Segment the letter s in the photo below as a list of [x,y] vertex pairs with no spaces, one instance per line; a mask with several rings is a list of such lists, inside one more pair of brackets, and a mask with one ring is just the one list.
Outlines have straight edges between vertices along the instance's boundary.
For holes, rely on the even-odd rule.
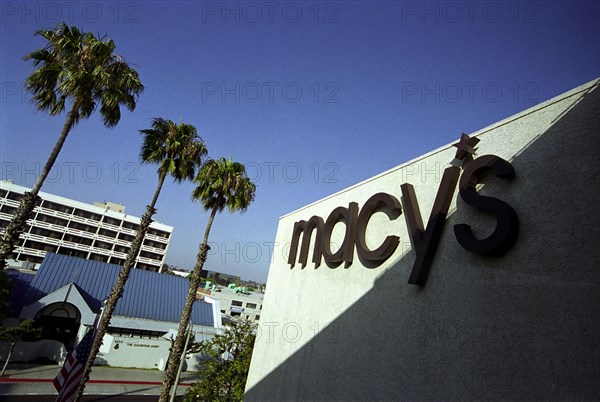
[[491,235],[483,239],[476,239],[473,235],[469,225],[465,224],[458,224],[454,226],[455,237],[462,247],[477,254],[501,254],[510,248],[515,242],[519,229],[517,215],[515,211],[510,205],[503,201],[493,197],[478,195],[476,186],[483,172],[489,169],[493,170],[496,176],[502,179],[508,179],[515,176],[515,170],[509,162],[495,155],[484,155],[474,160],[467,165],[460,180],[459,193],[464,202],[474,207],[495,214],[497,221],[496,228]]

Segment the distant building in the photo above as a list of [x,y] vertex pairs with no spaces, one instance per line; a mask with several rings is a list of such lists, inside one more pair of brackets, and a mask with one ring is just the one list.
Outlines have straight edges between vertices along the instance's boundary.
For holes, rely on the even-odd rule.
[[[120,265],[124,263],[139,226],[140,218],[125,214],[125,206],[109,202],[89,204],[46,193],[40,191],[41,203],[35,207],[33,214],[19,240],[13,254],[14,261],[9,261],[9,265],[35,269],[40,264],[47,252],[51,252]],[[140,253],[137,257],[135,267],[152,271],[159,271],[167,251],[173,227],[153,221],[145,236]],[[0,181],[0,236],[8,224],[19,205],[21,197],[29,188],[16,185],[8,181]]]
[[213,271],[207,270],[201,270],[201,277],[206,278],[211,278],[211,282],[221,285],[226,286],[233,283],[239,286],[241,279],[239,276]]
[[226,318],[236,318],[247,319],[251,321],[259,321],[262,309],[264,294],[259,292],[249,291],[245,288],[237,287],[230,285],[230,287],[224,287],[213,285],[208,281],[202,289],[198,289],[198,298],[208,296],[219,301],[220,309],[220,313]]
[[[79,342],[93,323],[96,316],[101,310],[103,301],[108,297],[120,270],[116,265],[62,255],[48,253],[36,274],[27,274],[22,271],[6,270],[13,283],[10,317],[2,324],[9,326],[23,319],[34,319],[43,329],[42,341],[20,346],[14,355],[17,360],[28,361],[41,357],[59,361]],[[168,357],[171,344],[168,338],[177,332],[189,281],[180,277],[133,269],[116,308],[95,364],[114,366],[163,369]],[[196,302],[192,311],[193,332],[197,341],[210,339],[218,332],[221,325],[219,302],[208,296]],[[188,369],[197,369],[201,356],[195,355],[187,359]],[[7,351],[0,347],[0,356]]]

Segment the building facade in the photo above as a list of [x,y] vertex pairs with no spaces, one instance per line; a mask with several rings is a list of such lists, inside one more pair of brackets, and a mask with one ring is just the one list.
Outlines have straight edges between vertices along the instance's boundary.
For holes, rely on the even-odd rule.
[[246,319],[257,323],[261,318],[262,307],[264,295],[263,293],[254,291],[248,291],[247,288],[237,287],[232,284],[227,287],[212,285],[211,282],[206,282],[203,289],[198,289],[197,297],[200,298],[207,296],[219,301],[220,308],[220,312],[223,318],[228,319],[233,318]]
[[[32,218],[28,222],[13,253],[14,265],[35,269],[40,264],[47,252],[51,252],[120,265],[124,263],[139,226],[140,218],[125,214],[125,206],[112,203],[97,203],[91,205],[40,191],[41,202],[35,207]],[[136,260],[135,267],[156,272],[160,270],[167,251],[173,227],[153,221],[145,236],[140,252]],[[5,181],[0,181],[0,236],[8,224],[19,205],[22,195],[30,189]]]
[[[284,400],[597,400],[600,395],[600,319],[600,102],[600,78],[473,133],[424,155],[279,218],[279,222],[261,318],[246,387],[245,401]],[[357,166],[369,162],[350,154]]]

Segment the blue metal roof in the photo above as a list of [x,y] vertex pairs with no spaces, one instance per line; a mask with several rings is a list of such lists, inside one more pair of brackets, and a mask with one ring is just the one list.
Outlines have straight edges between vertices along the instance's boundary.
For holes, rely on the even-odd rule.
[[[72,282],[76,284],[87,303],[94,312],[99,312],[102,301],[108,297],[122,266],[53,253],[47,253],[37,273],[33,278],[27,288],[19,299],[21,306],[26,306]],[[128,317],[149,319],[158,321],[179,322],[186,295],[188,290],[189,281],[185,278],[137,269],[132,269],[124,289],[123,295],[117,304],[114,315]],[[213,326],[214,320],[211,303],[195,301],[192,313],[193,324]]]
[[30,273],[22,272],[10,269],[5,270],[5,272],[8,276],[11,282],[11,287],[9,312],[9,316],[18,316],[21,309],[23,307],[22,302],[22,296],[30,286],[31,281],[34,279],[34,274]]

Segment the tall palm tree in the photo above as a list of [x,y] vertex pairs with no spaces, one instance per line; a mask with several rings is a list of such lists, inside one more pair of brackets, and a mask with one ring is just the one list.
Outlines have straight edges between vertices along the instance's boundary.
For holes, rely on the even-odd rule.
[[40,29],[35,34],[41,36],[48,42],[43,48],[34,51],[24,58],[31,61],[35,67],[39,66],[26,80],[26,89],[33,94],[32,101],[38,110],[45,111],[52,115],[57,115],[65,110],[66,105],[70,105],[62,130],[36,182],[30,191],[25,193],[15,214],[5,231],[0,243],[0,269],[4,268],[25,225],[39,199],[38,194],[46,178],[55,162],[70,131],[81,119],[89,118],[99,104],[103,124],[110,128],[118,124],[121,116],[120,106],[124,106],[131,111],[135,110],[137,97],[144,89],[136,71],[114,53],[116,46],[112,39],[95,37],[92,33],[84,33],[63,23],[55,29]]
[[185,302],[176,338],[168,360],[162,389],[159,401],[165,402],[168,398],[175,379],[176,371],[182,355],[186,329],[188,325],[200,280],[200,274],[206,260],[209,248],[208,243],[209,233],[216,214],[227,208],[230,212],[245,211],[254,199],[256,187],[247,176],[244,165],[229,159],[221,158],[217,160],[209,160],[200,170],[194,181],[197,185],[192,194],[192,198],[202,203],[203,209],[211,211],[204,233],[204,237],[200,246]]
[[182,123],[177,124],[170,120],[155,118],[152,123],[152,129],[139,130],[145,135],[140,154],[140,158],[143,163],[149,163],[158,164],[158,184],[152,199],[141,219],[140,225],[122,268],[107,300],[104,309],[95,337],[78,394],[77,401],[81,397],[96,357],[118,301],[122,296],[125,284],[135,263],[148,228],[156,211],[155,206],[167,175],[172,176],[176,182],[193,179],[207,152],[205,144],[198,135],[196,128],[192,125]]

